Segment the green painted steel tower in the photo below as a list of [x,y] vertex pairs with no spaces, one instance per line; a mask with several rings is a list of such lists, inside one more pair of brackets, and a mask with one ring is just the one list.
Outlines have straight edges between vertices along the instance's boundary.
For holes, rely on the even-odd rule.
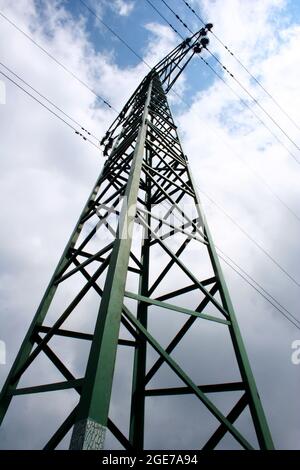
[[[111,433],[124,449],[146,449],[148,436],[162,429],[161,448],[172,447],[172,433],[191,433],[199,439],[199,449],[213,449],[221,446],[224,439],[226,448],[273,449],[272,440],[219,261],[200,203],[187,158],[182,149],[166,96],[174,83],[195,54],[199,54],[208,42],[206,36],[208,25],[176,48],[150,71],[133,94],[102,140],[104,155],[108,157],[59,262],[13,365],[0,396],[0,423],[5,416],[12,401],[25,394],[52,394],[54,401],[58,393],[72,390],[76,396],[70,413],[62,418],[61,423],[45,445],[45,449],[55,449],[66,436],[70,436],[70,449],[103,449],[107,432]],[[61,380],[44,384],[21,382],[42,355],[46,356],[61,376]],[[83,374],[79,375],[71,371],[72,364],[63,357],[72,341],[88,345],[86,359],[82,354]],[[112,399],[113,384],[117,389],[117,397],[129,390],[128,399],[119,412]],[[116,368],[116,358],[121,358],[121,367]],[[129,376],[130,387],[121,381]],[[159,418],[164,409],[167,415],[165,420]],[[89,314],[94,314],[93,321],[86,320]],[[69,327],[74,318],[76,329]],[[181,410],[186,410],[183,423]],[[87,325],[91,325],[90,331],[84,332]],[[180,427],[175,413],[180,415]],[[192,426],[188,420],[195,416]]]

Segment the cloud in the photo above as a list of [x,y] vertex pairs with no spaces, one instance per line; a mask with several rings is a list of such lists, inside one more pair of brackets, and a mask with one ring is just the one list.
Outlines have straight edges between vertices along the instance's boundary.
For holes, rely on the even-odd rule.
[[178,43],[178,39],[173,31],[167,26],[152,22],[145,24],[145,29],[151,33],[149,44],[147,44],[147,52],[145,56],[146,61],[153,67],[158,61],[172,50]]
[[84,1],[85,4],[92,7],[94,11],[96,11],[97,15],[102,18],[107,11],[112,11],[118,15],[125,17],[129,16],[133,12],[135,5],[135,1],[123,0],[105,0],[101,2],[95,1],[97,0],[93,0],[89,4],[88,1]]
[[135,4],[133,1],[118,0],[114,0],[113,3],[114,10],[117,11],[119,15],[123,16],[127,16],[130,15],[134,8]]

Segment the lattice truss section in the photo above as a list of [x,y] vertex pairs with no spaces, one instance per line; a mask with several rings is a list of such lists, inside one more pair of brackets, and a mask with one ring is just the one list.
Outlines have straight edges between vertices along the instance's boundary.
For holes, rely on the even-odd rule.
[[[110,155],[95,185],[57,267],[3,389],[0,402],[2,420],[13,397],[17,401],[21,395],[42,394],[47,397],[47,405],[42,409],[56,415],[54,421],[49,419],[52,436],[46,437],[47,426],[40,434],[46,441],[45,449],[54,449],[72,434],[70,448],[102,448],[106,433],[109,443],[128,449],[159,445],[169,448],[182,446],[209,449],[224,445],[234,448],[270,448],[272,442],[219,263],[191,176],[187,159],[183,152],[158,71],[154,70],[145,78],[105,136]],[[54,367],[50,373],[49,362]]]

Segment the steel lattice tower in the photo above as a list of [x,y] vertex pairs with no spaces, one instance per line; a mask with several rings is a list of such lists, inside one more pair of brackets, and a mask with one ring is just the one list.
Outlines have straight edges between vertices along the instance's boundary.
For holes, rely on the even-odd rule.
[[[105,146],[104,154],[109,156],[85,206],[59,262],[13,365],[0,396],[0,421],[1,423],[13,397],[17,395],[59,391],[72,389],[79,393],[79,401],[46,445],[45,449],[54,449],[72,428],[70,449],[103,449],[107,427],[125,449],[144,449],[144,432],[152,425],[145,418],[146,397],[184,395],[197,397],[199,406],[206,409],[213,418],[215,424],[199,447],[206,449],[214,449],[228,432],[244,448],[272,449],[273,444],[232,305],[216,252],[191,175],[187,158],[182,149],[168,104],[166,95],[189,62],[208,42],[205,36],[210,24],[177,47],[145,77],[106,134],[102,142]],[[224,371],[220,369],[214,382],[198,384],[179,364],[175,358],[178,347],[194,328],[198,344],[204,343],[209,328],[216,333],[222,329],[233,352],[233,366],[238,372],[239,379],[232,381],[231,367]],[[125,366],[132,371],[131,407],[127,436],[109,417],[109,411],[117,350],[122,355],[122,348],[132,348],[133,363]],[[61,342],[71,338],[91,343],[83,378],[76,378],[62,358],[53,350],[52,341],[59,337]],[[61,382],[18,387],[19,381],[43,352],[65,379]],[[91,333],[66,329],[65,324],[77,311],[83,300],[92,291],[97,295],[99,310]],[[166,324],[159,328],[159,320],[164,318],[165,312],[172,314],[170,328],[177,315],[186,318],[172,340],[155,339],[153,331],[163,337],[166,332]],[[162,386],[154,388],[147,385],[163,370],[167,365],[181,382],[181,387]],[[257,440],[253,445],[237,425],[236,421],[247,408]],[[219,394],[233,395],[234,405],[225,414],[211,397]],[[184,346],[190,361],[196,362],[200,375],[203,365],[213,361],[212,357],[194,356],[190,341]],[[53,302],[60,290],[67,289],[60,303]],[[70,301],[68,295],[72,282],[75,287]],[[127,338],[120,338],[120,331],[127,331]],[[77,287],[78,275],[84,283]],[[228,372],[229,379],[224,382],[223,377]],[[157,356],[148,356],[153,349]],[[199,432],[205,423],[199,422]],[[107,233],[106,238],[98,233]]]

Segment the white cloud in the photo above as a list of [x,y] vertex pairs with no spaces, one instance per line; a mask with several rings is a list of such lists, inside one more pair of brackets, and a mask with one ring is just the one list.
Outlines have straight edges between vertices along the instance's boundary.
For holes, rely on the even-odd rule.
[[122,16],[126,16],[130,15],[133,10],[135,5],[133,1],[123,0],[115,0],[112,2],[115,10]]
[[158,61],[172,50],[178,43],[178,39],[173,31],[167,26],[155,23],[146,23],[145,28],[151,33],[150,44],[147,45],[147,51],[145,59],[151,66],[154,66]]

